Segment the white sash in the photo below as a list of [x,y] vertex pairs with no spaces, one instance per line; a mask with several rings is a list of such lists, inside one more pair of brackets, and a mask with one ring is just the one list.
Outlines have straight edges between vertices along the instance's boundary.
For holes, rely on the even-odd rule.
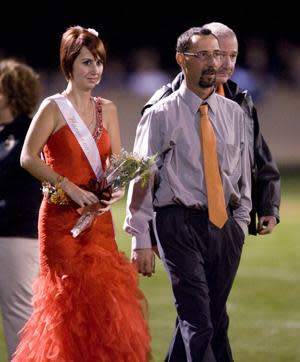
[[66,96],[59,94],[54,95],[47,98],[54,100],[57,104],[67,123],[81,147],[89,162],[96,176],[97,180],[103,175],[103,171],[99,152],[96,143],[84,121],[81,118],[78,113],[75,109],[73,105]]

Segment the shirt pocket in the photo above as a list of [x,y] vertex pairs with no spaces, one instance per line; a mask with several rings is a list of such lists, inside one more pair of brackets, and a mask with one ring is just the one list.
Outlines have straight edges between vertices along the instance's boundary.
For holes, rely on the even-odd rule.
[[228,176],[234,176],[240,173],[241,163],[241,157],[240,148],[235,145],[226,143],[223,149],[222,155],[221,155],[223,162],[222,160],[222,164],[223,172]]

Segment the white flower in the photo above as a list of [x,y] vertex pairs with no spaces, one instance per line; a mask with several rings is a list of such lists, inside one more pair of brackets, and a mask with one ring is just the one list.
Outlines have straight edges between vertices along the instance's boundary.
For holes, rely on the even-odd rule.
[[98,37],[98,33],[99,34],[96,30],[92,28],[88,28],[87,31],[94,35]]

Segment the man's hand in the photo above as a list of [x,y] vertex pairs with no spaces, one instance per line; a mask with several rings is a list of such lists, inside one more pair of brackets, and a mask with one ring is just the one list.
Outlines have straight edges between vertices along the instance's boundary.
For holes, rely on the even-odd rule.
[[113,192],[112,191],[111,198],[108,200],[100,200],[100,204],[101,206],[99,209],[99,214],[101,214],[105,212],[110,210],[112,205],[116,202],[123,198],[125,193],[125,189],[123,188],[121,188],[117,190]]
[[277,223],[277,221],[275,217],[273,216],[260,216],[259,219],[257,230],[260,235],[264,235],[272,233],[273,229]]
[[151,277],[152,275],[155,271],[155,256],[152,249],[150,248],[146,248],[148,249],[137,249],[132,251],[131,260],[136,266],[138,272],[145,276]]
[[152,249],[156,255],[159,259],[161,258],[159,252],[157,245],[153,246],[152,245]]

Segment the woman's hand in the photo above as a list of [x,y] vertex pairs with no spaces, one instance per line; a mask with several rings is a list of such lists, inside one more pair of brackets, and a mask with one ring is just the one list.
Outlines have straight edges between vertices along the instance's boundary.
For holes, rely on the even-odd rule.
[[95,194],[89,191],[83,189],[73,183],[66,178],[65,177],[62,183],[61,181],[61,187],[66,194],[77,204],[81,207],[83,207],[97,203],[99,200]]

